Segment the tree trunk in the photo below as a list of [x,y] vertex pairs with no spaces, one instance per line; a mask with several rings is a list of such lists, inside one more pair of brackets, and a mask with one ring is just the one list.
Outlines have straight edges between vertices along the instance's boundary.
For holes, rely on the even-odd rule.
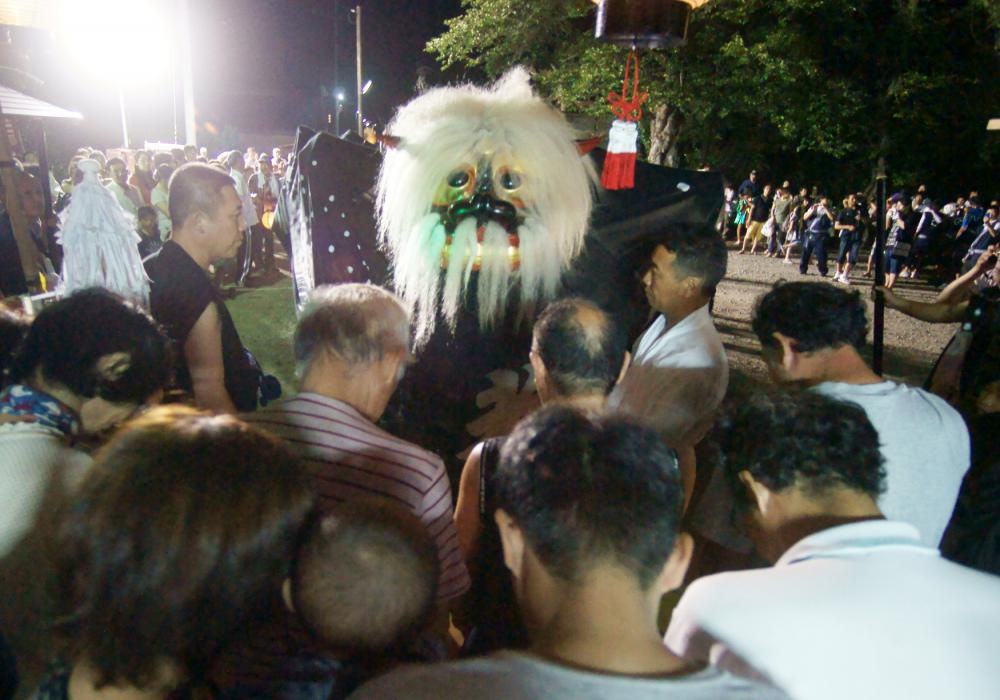
[[668,105],[664,103],[659,105],[655,108],[650,129],[650,148],[647,160],[651,163],[656,164],[662,164],[666,152],[664,135],[669,110]]
[[650,133],[651,141],[648,162],[672,167],[676,167],[678,162],[677,143],[684,124],[685,119],[679,108],[673,107],[665,103],[657,106],[654,112]]
[[679,163],[679,158],[677,146],[680,134],[685,123],[685,118],[680,109],[675,108],[669,116],[665,130],[665,138],[668,145],[665,158],[663,164],[672,167],[678,167]]

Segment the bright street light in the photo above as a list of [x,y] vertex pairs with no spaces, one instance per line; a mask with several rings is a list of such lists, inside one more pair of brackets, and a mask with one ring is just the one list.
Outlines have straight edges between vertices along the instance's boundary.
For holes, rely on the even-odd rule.
[[[163,84],[171,79],[170,69],[172,54],[171,32],[162,28],[172,27],[171,19],[165,12],[164,3],[150,0],[54,0],[55,37],[68,53],[68,65],[82,66],[92,79],[114,87],[118,95],[122,124],[123,145],[129,147],[124,94],[126,87]],[[140,54],[143,60],[134,60]]]
[[370,79],[364,83],[361,92],[362,95],[367,94],[367,93],[370,89],[372,86],[372,80]]
[[[171,28],[173,23],[165,11],[165,4],[156,0],[56,0],[56,34],[61,44],[70,51],[73,65],[82,65],[96,78],[115,84],[158,84],[163,82],[171,61]],[[132,60],[140,55],[143,60]]]

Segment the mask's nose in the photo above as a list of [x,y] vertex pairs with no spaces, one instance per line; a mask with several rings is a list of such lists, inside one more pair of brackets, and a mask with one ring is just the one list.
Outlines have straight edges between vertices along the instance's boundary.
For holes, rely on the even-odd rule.
[[476,195],[491,195],[493,188],[492,168],[488,167],[481,167],[478,172],[475,188]]

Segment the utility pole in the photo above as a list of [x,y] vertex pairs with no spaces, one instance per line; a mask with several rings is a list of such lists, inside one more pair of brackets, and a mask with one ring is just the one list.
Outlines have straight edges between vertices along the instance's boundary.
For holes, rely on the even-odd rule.
[[[340,4],[339,0],[333,0],[333,85],[334,95],[338,96],[342,94],[342,87],[340,82],[339,67],[339,56],[340,52],[339,35],[339,28],[341,19],[340,12]],[[339,139],[340,133],[339,118],[342,100],[338,99],[336,104],[337,112],[337,136]]]
[[341,113],[343,109],[344,101],[344,97],[343,93],[338,91],[336,95],[335,129],[337,138],[340,138],[342,134],[341,129]]
[[130,141],[128,133],[124,92],[124,88],[119,80],[118,87],[118,92],[122,133],[123,148],[130,149]]
[[[885,158],[880,156],[877,163],[875,195],[876,199],[876,233],[874,245],[875,267],[875,275],[874,288],[883,287],[885,278],[884,257],[886,230],[887,171]],[[875,295],[873,321],[873,371],[881,376],[883,369],[884,331],[884,298],[880,295]]]
[[180,0],[179,14],[181,54],[181,70],[183,85],[183,95],[185,144],[197,146],[197,126],[195,113],[194,100],[193,72],[191,54],[191,34],[192,28],[189,9],[189,0]]
[[363,123],[362,97],[363,93],[362,72],[362,8],[359,3],[355,8],[356,40],[356,77],[357,99],[357,130],[359,137],[364,138]]

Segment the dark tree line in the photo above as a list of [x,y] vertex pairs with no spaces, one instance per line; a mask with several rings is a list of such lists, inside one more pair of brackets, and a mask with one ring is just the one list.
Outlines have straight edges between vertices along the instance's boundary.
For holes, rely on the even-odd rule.
[[[824,186],[837,193],[867,185],[879,154],[887,159],[891,180],[899,186],[923,183],[944,196],[974,188],[993,193],[999,191],[1000,132],[986,132],[987,119],[1000,116],[1000,3],[995,0],[713,0],[693,13],[687,45],[670,51],[641,51],[642,84],[651,96],[643,122],[644,147],[651,160],[695,168],[707,163],[736,179],[755,166],[771,178]],[[621,84],[626,51],[593,39],[593,3],[588,0],[463,0],[463,11],[428,47],[443,66],[461,68],[472,77],[495,77],[517,62],[533,68],[538,86],[560,109],[611,124],[606,94]]]

